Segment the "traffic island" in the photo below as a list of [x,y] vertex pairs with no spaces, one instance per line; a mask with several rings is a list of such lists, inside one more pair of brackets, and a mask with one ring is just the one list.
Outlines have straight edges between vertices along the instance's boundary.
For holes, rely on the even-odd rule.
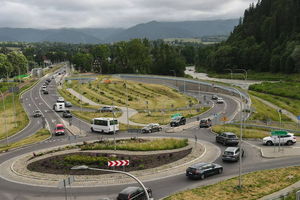
[[[129,152],[127,151],[117,151],[119,155],[143,156],[145,157],[152,155],[168,155],[177,153],[191,151],[187,155],[180,159],[173,162],[167,163],[151,168],[139,170],[134,169],[130,173],[134,175],[143,181],[148,181],[176,175],[184,173],[187,167],[197,162],[213,162],[220,154],[220,149],[214,145],[208,142],[198,140],[196,143],[193,139],[188,141],[188,146],[178,149],[173,150],[153,151],[148,152],[142,151]],[[35,185],[49,187],[57,187],[59,181],[65,179],[68,174],[54,174],[30,171],[27,166],[34,162],[48,158],[57,156],[82,152],[80,149],[71,149],[57,152],[58,148],[62,149],[68,146],[62,146],[38,152],[35,152],[35,156],[41,153],[44,155],[34,157],[32,153],[23,155],[17,158],[14,158],[3,163],[1,167],[6,170],[1,170],[0,175],[7,180],[13,181],[25,184]],[[75,175],[75,180],[73,186],[84,186],[89,187],[119,184],[124,184],[133,183],[134,181],[124,175],[116,174],[105,174],[99,175],[91,174],[89,175],[86,174],[82,175]],[[116,154],[116,151],[112,150],[98,150],[96,151],[89,151],[89,153],[108,154]],[[47,152],[53,152],[51,153],[45,153]]]

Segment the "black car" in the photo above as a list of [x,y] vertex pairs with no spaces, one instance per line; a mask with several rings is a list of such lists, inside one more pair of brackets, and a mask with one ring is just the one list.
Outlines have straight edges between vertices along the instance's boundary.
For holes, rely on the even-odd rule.
[[72,103],[68,101],[65,101],[65,107],[72,107]]
[[223,171],[223,167],[220,165],[213,163],[197,163],[186,169],[186,175],[188,178],[195,179],[203,179],[209,176],[217,174],[221,174]]
[[199,127],[202,128],[208,128],[212,126],[212,123],[210,119],[204,119],[200,120],[200,122]]
[[218,98],[218,96],[216,95],[212,95],[212,100],[217,100]]
[[242,158],[244,155],[244,150],[239,147],[227,147],[224,152],[222,156],[222,160],[225,161],[237,161],[240,159],[240,155]]
[[[127,187],[118,194],[117,200],[146,200],[147,198],[145,192],[142,187]],[[152,190],[148,188],[147,187],[147,191],[148,193],[150,198],[152,198]]]
[[170,126],[173,127],[183,125],[187,124],[186,123],[186,118],[182,116],[178,116],[180,117],[173,118],[170,123]]
[[162,128],[159,124],[155,123],[151,123],[153,124],[148,124],[148,125],[142,128],[141,132],[143,133],[147,133],[158,132],[162,130]]
[[43,94],[49,94],[49,93],[46,89],[45,91],[44,89]]
[[63,110],[63,117],[66,118],[71,118],[72,116],[71,112],[69,110],[65,110],[64,112]]
[[239,141],[238,137],[233,133],[229,132],[225,132],[223,133],[222,133],[216,136],[216,142],[218,142],[224,145],[238,145]]

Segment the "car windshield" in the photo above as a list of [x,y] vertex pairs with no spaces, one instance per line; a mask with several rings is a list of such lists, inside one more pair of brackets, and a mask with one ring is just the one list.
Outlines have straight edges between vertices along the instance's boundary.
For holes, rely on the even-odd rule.
[[69,113],[71,112],[67,110],[66,112],[65,110],[65,113]]
[[238,138],[234,135],[228,135],[228,138]]
[[225,155],[233,155],[233,152],[229,151],[225,151],[224,154]]
[[64,127],[60,126],[55,128],[57,129],[55,130],[64,130]]

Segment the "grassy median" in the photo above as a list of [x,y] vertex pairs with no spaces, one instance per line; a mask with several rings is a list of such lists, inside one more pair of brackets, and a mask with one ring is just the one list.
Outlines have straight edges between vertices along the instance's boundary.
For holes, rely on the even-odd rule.
[[9,146],[0,146],[0,152],[3,151],[8,151],[8,150],[20,147],[27,145],[33,144],[44,140],[48,138],[50,135],[50,134],[49,130],[45,129],[41,129],[36,133],[35,134],[25,138],[25,139],[19,141],[14,143],[9,144]]

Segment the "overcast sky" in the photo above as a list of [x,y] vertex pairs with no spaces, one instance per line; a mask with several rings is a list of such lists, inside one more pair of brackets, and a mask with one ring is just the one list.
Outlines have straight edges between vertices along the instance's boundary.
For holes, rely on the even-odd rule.
[[76,28],[91,27],[122,27],[126,28],[141,23],[145,23],[153,20],[160,21],[177,21],[194,20],[223,19],[238,18],[243,15],[244,10],[249,7],[250,3],[257,2],[253,0],[0,0],[0,27],[42,28],[53,28],[72,27]]

